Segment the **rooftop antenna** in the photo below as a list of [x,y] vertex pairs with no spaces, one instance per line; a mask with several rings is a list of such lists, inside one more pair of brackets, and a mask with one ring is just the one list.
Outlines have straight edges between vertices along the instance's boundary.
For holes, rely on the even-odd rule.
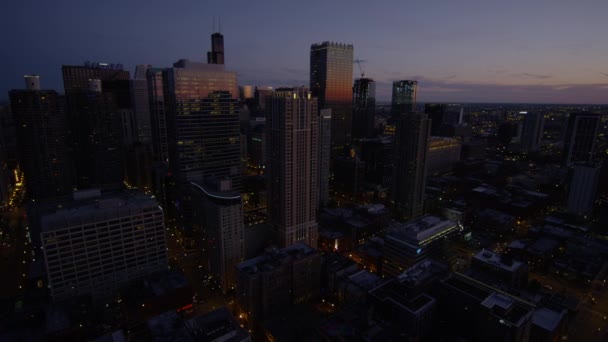
[[218,17],[218,33],[221,33],[221,17]]

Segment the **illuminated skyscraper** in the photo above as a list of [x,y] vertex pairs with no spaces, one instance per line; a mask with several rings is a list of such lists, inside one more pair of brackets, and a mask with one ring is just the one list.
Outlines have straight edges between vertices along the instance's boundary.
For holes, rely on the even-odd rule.
[[366,78],[356,79],[353,88],[353,111],[352,134],[353,139],[371,138],[374,134],[375,99],[375,83],[372,79]]
[[352,102],[353,98],[352,94],[353,74],[353,45],[325,42],[319,44],[313,44],[311,47],[310,58],[310,89],[313,96],[318,98],[318,105],[320,109],[331,108],[332,112],[331,135],[332,147],[339,148],[350,142],[352,125]]
[[401,80],[393,82],[392,97],[392,108],[391,112],[393,118],[397,119],[402,113],[409,113],[415,111],[416,105],[417,85],[417,81],[407,80]]
[[38,76],[26,76],[27,90],[13,90],[9,92],[10,101],[16,129],[17,147],[19,154],[20,164],[24,172],[28,191],[35,199],[48,198],[64,195],[71,192],[71,182],[69,168],[67,136],[67,119],[64,109],[63,99],[54,90],[40,90]]
[[277,90],[266,106],[266,130],[269,165],[267,173],[268,185],[268,204],[270,221],[277,231],[278,235],[278,242],[281,247],[287,247],[300,242],[316,247],[318,230],[316,218],[316,212],[318,204],[318,131],[317,99],[312,97],[307,88],[284,88]]
[[415,219],[423,214],[424,195],[426,184],[427,164],[427,157],[430,133],[430,121],[425,113],[413,112],[411,113],[404,113],[397,118],[397,123],[394,147],[395,148],[394,161],[394,170],[392,196],[397,215],[400,219]]

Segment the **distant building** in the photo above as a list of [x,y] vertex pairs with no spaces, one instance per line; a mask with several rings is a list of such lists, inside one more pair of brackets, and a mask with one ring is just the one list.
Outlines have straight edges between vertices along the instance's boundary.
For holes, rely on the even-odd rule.
[[169,164],[169,147],[167,133],[167,111],[164,94],[163,75],[163,69],[159,68],[149,68],[146,73],[147,83],[147,88],[149,93],[149,97],[151,120],[151,127],[154,156],[154,161],[158,163],[165,164]]
[[[224,42],[223,35],[218,32],[211,35],[211,50],[207,54],[207,60],[208,64],[224,64]],[[236,99],[237,93],[233,94]]]
[[318,109],[332,108],[331,133],[332,147],[338,150],[351,140],[353,100],[353,45],[328,42],[317,44],[312,44],[310,54],[310,89],[313,97],[318,98]]
[[318,120],[316,100],[306,88],[283,88],[276,91],[272,98],[268,99],[266,122],[267,153],[269,165],[266,173],[268,181],[268,203],[270,223],[276,228],[278,242],[281,247],[287,247],[300,241],[313,247],[317,247],[318,231],[316,213],[318,206],[318,179],[319,175],[318,152]]
[[317,161],[319,166],[318,187],[319,194],[318,195],[319,206],[325,206],[329,200],[329,187],[330,169],[331,147],[331,136],[332,114],[332,109],[321,109],[319,112],[319,118],[318,125],[319,129],[318,140],[319,140],[318,147],[318,157]]
[[574,163],[572,176],[570,182],[567,204],[568,212],[580,216],[586,216],[593,210],[597,194],[601,168],[601,164],[591,163]]
[[444,257],[446,239],[456,234],[461,229],[457,223],[453,221],[434,216],[428,215],[406,223],[395,223],[388,228],[384,239],[384,255],[383,274],[395,276],[400,274],[409,267],[427,257],[439,258]]
[[461,142],[457,139],[431,136],[429,143],[429,150],[427,156],[427,170],[428,174],[433,174],[452,171],[454,164],[460,160],[461,150]]
[[539,150],[544,128],[544,115],[539,112],[533,112],[531,113],[526,113],[524,122],[521,142],[523,150],[530,152],[535,152]]
[[150,65],[138,65],[135,70],[134,77],[131,81],[131,90],[133,102],[133,109],[135,122],[134,133],[135,140],[147,144],[152,144],[152,134],[150,102],[147,77],[148,70],[152,69]]
[[428,116],[431,121],[431,136],[443,136],[442,131],[442,127],[444,123],[444,118],[447,113],[447,109],[446,105],[442,104],[434,104],[426,103],[424,111]]
[[394,150],[394,167],[393,184],[391,198],[394,205],[397,216],[403,219],[413,219],[423,214],[424,198],[424,193],[426,184],[427,170],[427,157],[429,146],[429,140],[430,122],[426,114],[422,113],[402,113],[397,120],[397,132],[395,137]]
[[569,166],[576,162],[589,162],[593,160],[594,156],[597,137],[600,124],[601,115],[586,113],[573,113],[569,116],[564,140],[563,159],[565,165]]
[[360,142],[362,159],[365,161],[366,169],[365,173],[366,181],[386,187],[392,186],[393,174],[394,152],[394,146],[392,138],[375,138],[373,139],[365,139]]
[[50,294],[55,302],[90,294],[96,301],[111,297],[133,281],[153,273],[166,270],[168,266],[166,241],[162,210],[154,200],[142,193],[134,192],[126,192],[106,195],[99,197],[99,191],[89,190],[75,193],[73,201],[69,201],[59,206],[54,202],[49,202],[41,212],[39,225],[41,241],[49,282]]
[[408,80],[402,80],[393,82],[392,94],[392,98],[391,115],[394,119],[398,119],[402,113],[410,113],[414,112],[416,108],[417,86],[418,81]]
[[494,284],[498,287],[504,287],[508,290],[514,289],[518,290],[526,287],[528,282],[528,264],[518,261],[516,261],[509,257],[500,255],[489,250],[483,250],[474,255],[471,261],[471,265],[472,277],[476,278],[487,283]]
[[[25,83],[30,82],[25,90],[13,90],[9,92],[12,112],[14,117],[18,152],[21,166],[25,176],[25,181],[28,191],[34,199],[41,199],[62,196],[70,193],[72,189],[70,174],[70,163],[67,140],[67,129],[68,125],[63,98],[54,91],[50,90],[40,90],[38,76],[28,76]],[[9,180],[4,176],[8,166],[6,158],[0,166],[4,186],[0,190],[7,199]],[[5,158],[9,156],[5,154]]]
[[360,78],[355,81],[353,88],[353,106],[352,129],[352,138],[357,140],[364,138],[373,138],[375,131],[374,121],[375,115],[375,104],[376,100],[375,95],[375,83],[372,79],[366,78]]
[[362,190],[365,177],[365,163],[359,156],[356,150],[353,147],[348,154],[337,157],[334,161],[334,186],[335,190],[345,194],[356,196],[358,196]]
[[243,262],[237,265],[237,290],[236,299],[241,313],[247,321],[249,327],[254,326],[275,315],[287,312],[296,304],[304,303],[319,296],[321,267],[321,256],[314,248],[298,243],[283,249],[271,249],[263,255]]

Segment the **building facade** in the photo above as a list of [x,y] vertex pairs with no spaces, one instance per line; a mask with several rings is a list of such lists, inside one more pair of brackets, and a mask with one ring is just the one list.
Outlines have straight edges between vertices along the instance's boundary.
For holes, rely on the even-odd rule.
[[318,124],[319,128],[318,158],[319,172],[318,182],[319,184],[318,189],[319,206],[325,206],[329,200],[329,185],[330,173],[331,151],[331,136],[332,114],[332,109],[321,109],[319,112],[319,120]]
[[571,113],[569,117],[564,141],[563,160],[565,165],[570,166],[576,162],[589,162],[593,160],[601,116],[596,114],[584,113]]
[[[64,99],[53,90],[40,90],[39,85],[23,90],[13,90],[9,92],[12,113],[14,118],[17,143],[17,149],[22,169],[25,175],[26,187],[33,198],[38,199],[55,197],[65,195],[71,192],[70,164],[67,141],[67,117],[65,112]],[[3,196],[10,182],[6,181]],[[0,165],[4,169],[9,165]]]
[[413,219],[423,214],[424,196],[426,184],[427,168],[427,156],[429,147],[430,127],[430,121],[425,113],[402,113],[397,120],[397,129],[395,137],[394,150],[394,170],[392,194],[392,201],[394,205],[397,216],[402,219]]
[[162,210],[154,200],[142,193],[117,193],[99,197],[99,191],[90,190],[86,193],[75,193],[75,200],[64,203],[59,209],[54,202],[40,219],[41,240],[49,283],[50,293],[54,301],[62,301],[81,295],[91,295],[95,301],[110,298],[133,281],[153,273],[167,270],[168,266],[166,241]]
[[353,111],[352,134],[352,138],[355,140],[365,138],[373,138],[375,131],[375,125],[374,121],[375,117],[375,105],[376,101],[375,96],[375,83],[372,79],[366,78],[360,78],[355,81],[353,88]]
[[317,247],[318,228],[316,214],[318,203],[318,138],[318,128],[317,101],[306,88],[284,88],[277,90],[267,105],[266,130],[269,165],[267,173],[268,183],[268,204],[270,221],[278,233],[277,237],[280,247],[286,247],[299,242],[305,243],[313,247]]
[[417,86],[418,81],[408,80],[393,81],[392,96],[391,114],[394,119],[398,119],[401,114],[414,112],[416,108]]
[[333,148],[339,148],[350,142],[352,125],[353,75],[353,45],[328,42],[311,45],[310,60],[310,88],[313,97],[318,98],[318,109],[332,108],[331,139]]

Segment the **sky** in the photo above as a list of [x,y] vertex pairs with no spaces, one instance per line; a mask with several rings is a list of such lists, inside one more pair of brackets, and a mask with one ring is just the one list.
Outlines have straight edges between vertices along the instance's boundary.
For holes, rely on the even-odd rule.
[[[23,88],[23,75],[32,73],[40,75],[43,88],[63,92],[61,65],[81,65],[86,61],[121,63],[133,74],[136,64],[151,64],[157,67],[168,67],[181,58],[205,62],[215,17],[221,17],[221,30],[225,40],[226,68],[237,72],[240,85],[285,86],[308,85],[310,44],[326,41],[354,44],[355,58],[361,59],[365,76],[377,81],[377,97],[381,102],[390,100],[392,80],[414,79],[419,81],[418,101],[426,102],[608,103],[608,0],[431,0],[425,1],[393,0],[311,0],[305,1],[245,0],[241,1],[221,0],[210,1],[198,0],[7,0],[0,3],[0,100],[6,100],[10,89]],[[354,77],[360,77],[359,67],[354,64]]]

